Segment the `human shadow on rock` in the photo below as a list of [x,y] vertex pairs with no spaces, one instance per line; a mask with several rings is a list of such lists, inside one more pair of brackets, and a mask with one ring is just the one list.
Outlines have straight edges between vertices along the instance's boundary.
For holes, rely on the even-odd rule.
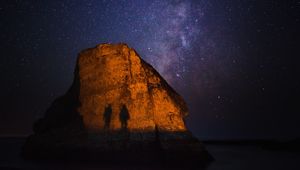
[[120,112],[119,117],[121,124],[121,129],[123,130],[127,130],[128,122],[128,121],[130,118],[130,116],[127,108],[126,105],[123,105]]

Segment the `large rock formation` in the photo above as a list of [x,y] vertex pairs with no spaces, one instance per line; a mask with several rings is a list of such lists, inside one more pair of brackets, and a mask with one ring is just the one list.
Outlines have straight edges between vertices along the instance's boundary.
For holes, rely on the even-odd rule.
[[100,153],[106,152],[105,158],[110,159],[116,159],[116,155],[112,154],[116,152],[127,153],[134,151],[136,158],[145,159],[151,155],[156,158],[163,155],[164,159],[168,159],[177,155],[189,155],[197,160],[208,161],[210,157],[198,140],[194,138],[186,128],[184,121],[184,117],[188,115],[188,109],[182,97],[176,93],[151,65],[142,60],[136,52],[125,44],[101,44],[93,48],[84,50],[79,55],[77,62],[74,81],[71,87],[65,95],[57,99],[46,112],[45,116],[36,123],[34,127],[35,134],[29,137],[24,147],[24,155],[28,157],[48,157],[62,155],[62,157],[74,157],[78,158],[83,152],[88,154],[90,159],[99,158],[103,159]]

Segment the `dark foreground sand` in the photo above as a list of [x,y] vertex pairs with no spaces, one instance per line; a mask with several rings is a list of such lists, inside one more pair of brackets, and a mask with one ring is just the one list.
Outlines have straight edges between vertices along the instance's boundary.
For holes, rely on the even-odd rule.
[[[219,142],[215,143],[207,142],[206,147],[216,160],[208,166],[207,170],[284,170],[300,170],[300,152],[289,149],[267,149],[257,144],[253,143],[241,144],[225,143]],[[96,169],[107,170],[115,170],[119,169],[124,170],[138,170],[143,169],[147,170],[158,169],[188,169],[184,167],[170,167],[167,165],[157,165],[153,164],[139,165],[134,165],[102,164],[95,162],[78,162],[50,161],[24,161],[20,155],[21,148],[25,141],[25,138],[0,138],[0,170],[22,170],[27,169],[40,170],[38,169],[48,170],[53,169],[58,170],[62,169],[83,170],[92,170]],[[199,169],[198,167],[190,168],[191,169]]]

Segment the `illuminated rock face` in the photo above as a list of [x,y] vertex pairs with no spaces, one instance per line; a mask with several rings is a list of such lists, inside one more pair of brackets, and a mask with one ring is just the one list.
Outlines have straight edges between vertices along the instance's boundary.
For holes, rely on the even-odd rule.
[[[141,59],[135,51],[124,44],[110,45],[112,44],[101,44],[94,48],[88,49],[79,54],[78,63],[78,69],[80,85],[79,100],[81,104],[77,111],[82,115],[85,128],[91,131],[97,131],[106,130],[117,131],[125,128],[129,131],[155,131],[156,128],[160,131],[173,131],[178,132],[187,131],[183,119],[188,113],[187,108],[183,100],[150,65]],[[121,111],[122,107],[126,107],[128,111],[127,119],[122,120]],[[105,111],[109,106],[111,110],[111,115],[105,116]],[[122,124],[127,123],[126,127]]]
[[44,117],[38,120],[34,126],[34,134],[29,136],[23,148],[23,155],[28,158],[43,158],[80,159],[110,161],[141,161],[159,162],[163,160],[174,160],[179,163],[185,160],[196,162],[208,162],[212,159],[203,146],[185,127],[184,118],[188,113],[185,102],[167,83],[154,68],[141,59],[135,51],[124,44],[102,44],[93,48],[82,51],[78,58],[72,85],[66,94],[56,99],[46,112]]

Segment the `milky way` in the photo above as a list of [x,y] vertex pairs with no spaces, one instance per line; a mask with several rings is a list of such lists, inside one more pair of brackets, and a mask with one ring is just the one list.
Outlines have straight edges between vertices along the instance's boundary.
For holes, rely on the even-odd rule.
[[153,32],[150,34],[153,36],[146,45],[148,50],[145,54],[145,56],[160,72],[167,80],[172,81],[176,77],[180,78],[188,69],[185,62],[191,56],[185,55],[186,52],[190,51],[190,47],[193,42],[194,44],[194,38],[198,36],[199,29],[197,24],[200,18],[201,13],[194,15],[191,13],[195,11],[195,9],[191,7],[191,3],[187,2],[162,2],[158,3],[154,3],[150,6],[150,10],[146,16],[149,20],[147,21],[149,26]]
[[[146,40],[142,45],[134,43],[137,48],[142,51],[142,56],[156,68],[164,77],[172,85],[186,95],[191,92],[195,94],[200,94],[196,98],[204,96],[202,91],[213,90],[218,91],[215,87],[221,85],[222,81],[235,74],[232,68],[237,60],[231,57],[239,54],[239,46],[234,42],[234,38],[226,37],[227,32],[221,27],[225,27],[229,24],[221,20],[217,17],[207,14],[208,10],[214,7],[206,1],[198,1],[197,3],[190,1],[154,1],[140,14],[143,18],[143,25],[150,31],[145,33]],[[216,20],[211,22],[212,18]],[[210,19],[206,18],[213,17]]]

